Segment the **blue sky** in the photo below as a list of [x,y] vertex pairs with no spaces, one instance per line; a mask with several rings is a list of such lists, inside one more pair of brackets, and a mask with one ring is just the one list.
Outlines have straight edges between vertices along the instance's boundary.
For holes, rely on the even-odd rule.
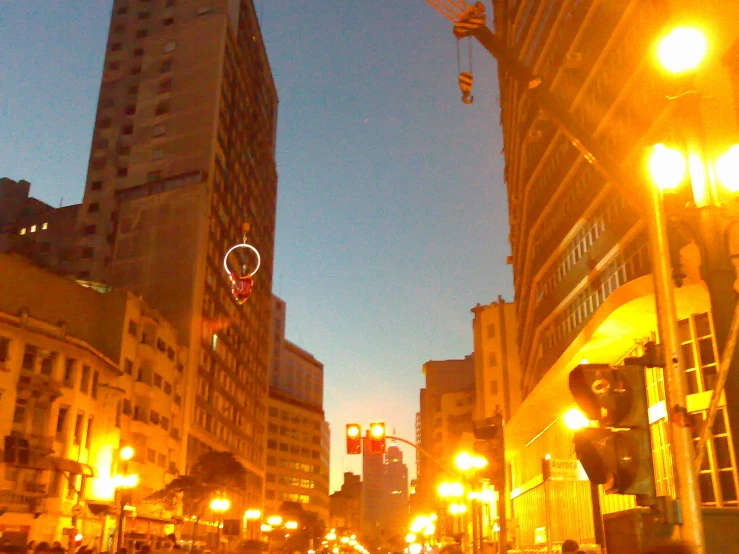
[[[512,277],[505,257],[510,254],[495,62],[477,46],[473,47],[474,105],[462,105],[458,88],[456,47],[450,24],[422,0],[381,0],[350,2],[343,0],[255,0],[280,98],[277,164],[279,181],[274,292],[287,302],[287,337],[325,364],[325,410],[332,429],[332,490],[340,487],[343,471],[360,471],[360,459],[344,454],[343,429],[346,422],[383,420],[402,437],[413,440],[424,361],[462,357],[472,351],[471,307],[503,297],[512,301]],[[0,176],[30,180],[33,195],[53,205],[81,201],[112,0],[12,0],[0,3],[0,36],[4,37],[0,65]],[[413,475],[416,453],[402,446]],[[463,42],[463,69],[467,69],[467,42]]]

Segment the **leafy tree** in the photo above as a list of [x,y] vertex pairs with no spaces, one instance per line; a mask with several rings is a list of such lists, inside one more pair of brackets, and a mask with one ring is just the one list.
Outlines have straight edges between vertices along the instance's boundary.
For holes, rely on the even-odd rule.
[[188,474],[178,476],[164,487],[147,498],[146,501],[159,502],[171,509],[179,504],[188,506],[189,512],[194,514],[196,518],[193,529],[193,541],[197,535],[197,526],[211,500],[218,495],[225,494],[233,500],[234,494],[239,495],[244,492],[248,472],[231,452],[211,450],[201,455]]

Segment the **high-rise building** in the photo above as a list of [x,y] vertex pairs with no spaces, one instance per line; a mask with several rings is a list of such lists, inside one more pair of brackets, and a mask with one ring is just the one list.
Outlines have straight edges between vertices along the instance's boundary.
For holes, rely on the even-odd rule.
[[499,296],[498,301],[484,306],[479,304],[471,310],[474,315],[473,322],[473,334],[476,386],[475,419],[491,418],[499,407],[506,421],[516,410],[521,401],[521,376],[518,352],[517,331],[517,323],[514,303],[505,301]]
[[423,367],[426,382],[425,386],[420,392],[420,411],[417,417],[417,441],[420,447],[434,457],[432,461],[426,456],[417,454],[417,476],[413,502],[413,511],[429,512],[434,510],[436,502],[436,489],[439,479],[439,463],[448,467],[453,468],[453,457],[459,447],[459,442],[465,432],[472,438],[473,422],[473,413],[475,402],[475,373],[474,356],[470,355],[460,360],[427,361]]
[[286,303],[273,294],[272,299],[272,331],[270,337],[270,377],[267,437],[267,461],[264,511],[267,516],[278,513],[283,502],[299,502],[305,510],[315,513],[324,524],[329,524],[329,469],[330,435],[323,408],[323,365],[309,353],[285,339]]
[[[261,501],[263,486],[271,297],[277,180],[275,161],[277,96],[252,0],[114,0],[84,197],[77,222],[79,236],[77,278],[130,289],[154,305],[172,323],[191,354],[186,370],[188,413],[187,429],[188,465],[208,448],[233,451],[249,471],[245,508]],[[222,266],[225,253],[244,238],[245,225],[249,227],[247,241],[261,253],[261,269],[255,274],[252,296],[240,307],[231,299],[231,284]],[[247,272],[255,268],[254,258],[245,261]]]
[[362,525],[361,531],[364,543],[375,547],[379,546],[381,535],[381,518],[384,507],[383,503],[384,475],[384,454],[372,454],[370,433],[368,429],[362,441],[362,476],[363,480],[362,493]]
[[[624,194],[581,155],[575,142],[546,116],[525,83],[516,82],[511,72],[499,72],[511,244],[523,396],[521,406],[506,424],[507,454],[512,466],[513,511],[520,523],[514,542],[523,549],[535,545],[548,509],[573,516],[555,519],[545,532],[550,542],[570,538],[592,543],[595,538],[591,515],[578,507],[590,502],[590,489],[580,473],[562,481],[543,482],[539,489],[543,458],[573,460],[572,432],[565,428],[561,416],[573,405],[567,378],[574,366],[584,362],[619,364],[626,357],[640,354],[645,341],[655,338],[657,329],[647,235],[649,195],[643,187],[653,186],[642,165],[649,148],[656,143],[682,144],[686,128],[672,110],[678,83],[659,67],[655,54],[657,40],[678,24],[696,25],[707,31],[711,48],[705,66],[696,72],[690,86],[709,101],[700,102],[709,139],[727,135],[737,142],[735,109],[728,74],[738,75],[734,1],[720,1],[706,5],[684,0],[615,3],[592,0],[573,2],[522,0],[493,3],[496,34],[515,51],[514,58],[536,73],[536,85],[548,90],[631,178],[632,193]],[[676,293],[680,335],[689,388],[687,405],[697,435],[716,381],[718,352],[708,296],[698,268],[695,243],[674,257],[683,261],[686,275]],[[739,506],[735,440],[739,431],[732,423],[739,417],[722,406],[698,481],[704,505]],[[650,370],[646,374],[658,495],[672,496],[675,492],[662,370]],[[604,513],[634,507],[634,496],[602,495]],[[739,401],[736,384],[726,389],[727,403]],[[544,496],[558,499],[549,509],[544,506]],[[672,246],[680,246],[674,234]]]

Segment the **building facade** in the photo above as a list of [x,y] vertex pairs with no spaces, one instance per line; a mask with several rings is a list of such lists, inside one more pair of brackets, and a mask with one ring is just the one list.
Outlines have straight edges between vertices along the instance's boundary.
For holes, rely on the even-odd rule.
[[473,330],[476,392],[475,409],[475,419],[482,419],[492,417],[499,406],[506,421],[516,411],[521,401],[521,377],[517,338],[517,323],[514,303],[505,301],[500,295],[497,301],[487,305],[477,305],[471,310],[474,315],[472,324]]
[[385,457],[384,492],[384,509],[380,522],[381,529],[387,545],[391,545],[398,549],[403,548],[407,531],[409,527],[409,492],[408,467],[403,461],[403,454],[399,447],[393,443],[387,446]]
[[354,534],[357,534],[361,528],[362,516],[362,490],[363,484],[360,476],[350,472],[345,472],[341,489],[330,495],[330,518],[329,527],[336,529],[345,529]]
[[417,476],[413,501],[415,512],[421,513],[433,511],[436,506],[437,498],[436,489],[440,480],[439,475],[439,463],[453,468],[453,456],[460,446],[459,442],[465,432],[471,437],[475,396],[475,367],[474,356],[470,355],[461,360],[430,361],[424,364],[425,386],[420,392],[420,409],[417,419],[417,444],[435,459],[429,459],[426,455],[417,454]]
[[264,510],[266,515],[277,514],[283,502],[295,502],[317,515],[324,525],[328,524],[330,515],[329,494],[329,474],[330,432],[323,409],[323,364],[306,351],[285,339],[285,330],[287,306],[284,301],[273,295],[270,343],[270,380],[267,437],[267,472]]
[[68,273],[71,266],[76,236],[75,229],[79,204],[55,208],[30,196],[30,183],[24,180],[14,181],[8,178],[1,178],[0,184],[0,251],[20,255],[33,261],[36,265],[54,270],[64,274]]
[[181,521],[178,511],[144,500],[184,469],[186,453],[184,443],[183,370],[187,355],[171,325],[140,299],[127,291],[101,293],[39,268],[22,259],[0,254],[0,281],[2,289],[14,291],[0,296],[0,436],[4,437],[3,478],[0,494],[0,530],[5,538],[19,545],[30,540],[61,541],[66,545],[70,535],[81,533],[83,543],[101,550],[112,550],[121,493],[113,478],[123,470],[119,454],[123,446],[135,450],[125,472],[139,475],[139,482],[130,492],[129,502],[137,512],[126,512],[126,541],[161,536],[176,529]]
[[[649,215],[639,208],[647,205],[649,180],[641,163],[653,143],[680,141],[682,131],[670,116],[669,97],[677,87],[656,65],[654,43],[672,27],[688,22],[708,30],[714,56],[696,75],[692,85],[715,100],[701,104],[710,140],[737,142],[736,114],[731,112],[729,72],[736,71],[736,30],[727,23],[733,3],[720,1],[707,8],[688,1],[611,3],[594,0],[570,3],[522,0],[494,3],[495,31],[585,130],[606,150],[632,179],[632,193],[619,190],[583,158],[572,143],[508,72],[499,73],[515,294],[522,401],[506,427],[507,454],[511,464],[512,500],[511,540],[522,547],[574,538],[582,542],[594,542],[590,489],[581,472],[563,481],[542,481],[542,458],[573,460],[572,432],[566,429],[560,417],[574,404],[566,383],[570,371],[581,362],[618,364],[626,357],[640,354],[645,341],[655,338],[657,329],[646,228]],[[689,381],[688,411],[699,430],[715,381],[717,350],[709,299],[700,275],[695,245],[682,248],[685,278],[676,295],[683,354]],[[700,491],[705,506],[738,506],[735,434],[725,407],[718,414],[718,430],[709,446],[709,460],[700,473]],[[667,435],[664,381],[661,370],[646,371],[658,495],[675,494]],[[633,507],[634,497],[601,494],[604,513]],[[553,497],[552,511],[577,515],[571,518],[553,518],[549,529],[545,499]]]
[[[218,0],[205,3],[194,0],[141,1],[115,0],[113,7],[84,196],[77,220],[76,278],[130,289],[154,306],[172,323],[191,355],[185,366],[187,417],[185,426],[188,466],[209,448],[234,452],[249,474],[243,499],[234,498],[234,511],[261,504],[265,459],[270,317],[277,182],[275,163],[277,96],[252,0]],[[230,295],[231,284],[222,265],[227,250],[243,241],[247,229],[247,239],[261,254],[261,267],[254,277],[254,290],[246,304],[238,307]],[[229,260],[231,269],[251,271],[255,259]]]

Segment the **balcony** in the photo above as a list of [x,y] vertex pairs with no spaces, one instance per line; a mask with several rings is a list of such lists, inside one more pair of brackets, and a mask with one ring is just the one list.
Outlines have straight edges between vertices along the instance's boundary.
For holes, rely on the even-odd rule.
[[51,404],[62,395],[62,382],[56,381],[45,375],[24,373],[18,379],[17,388],[18,398],[26,400],[34,399],[40,402]]
[[41,493],[33,492],[21,492],[14,490],[5,489],[0,491],[0,509],[4,509],[9,512],[22,513],[36,513],[44,511],[45,492]]

